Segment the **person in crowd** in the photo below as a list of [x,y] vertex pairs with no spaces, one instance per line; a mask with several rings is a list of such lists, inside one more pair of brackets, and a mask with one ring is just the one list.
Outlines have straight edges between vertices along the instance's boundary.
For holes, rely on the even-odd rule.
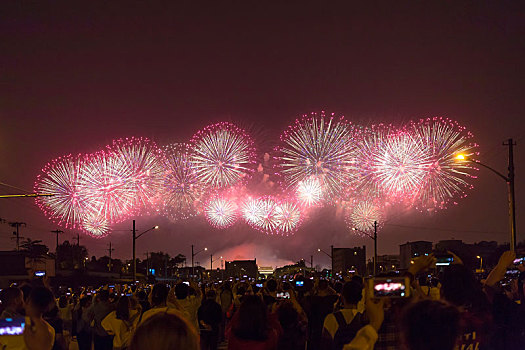
[[0,336],[0,348],[7,350],[15,349],[32,350],[52,350],[55,339],[55,333],[53,328],[49,323],[44,320],[43,315],[54,306],[55,300],[51,291],[45,287],[34,287],[31,291],[27,298],[25,305],[25,326],[23,335]]
[[220,305],[215,300],[217,296],[215,290],[211,289],[206,292],[206,298],[202,303],[198,310],[198,317],[200,329],[201,350],[213,350],[217,349],[219,338],[219,330],[222,319],[222,310]]
[[111,312],[103,319],[101,324],[104,329],[109,335],[113,336],[113,350],[117,350],[126,349],[129,345],[132,334],[138,323],[140,315],[140,311],[132,306],[131,298],[127,296],[122,296],[118,299],[116,310]]
[[10,287],[2,290],[0,297],[1,303],[4,308],[0,316],[0,319],[9,318],[16,318],[23,317],[24,307],[24,297],[22,292],[19,288],[15,287]]
[[234,315],[227,331],[228,349],[235,350],[241,349],[260,350],[267,350],[276,349],[281,330],[274,328],[268,317],[268,312],[265,304],[259,296],[251,295],[246,295],[237,311]]
[[478,349],[483,349],[490,343],[490,336],[493,330],[491,307],[486,295],[483,290],[481,283],[477,280],[472,272],[462,264],[454,264],[447,267],[444,271],[441,280],[441,290],[440,292],[442,299],[461,309],[461,338],[458,344],[459,347]]
[[141,290],[137,292],[138,301],[141,306],[142,312],[144,312],[148,311],[151,307],[151,306],[148,300],[148,297],[145,291],[143,290]]
[[192,325],[194,325],[195,329],[199,331],[199,324],[197,314],[200,305],[202,301],[202,293],[199,287],[193,282],[189,282],[189,285],[183,282],[181,282],[175,286],[175,294],[178,303],[179,303],[183,310],[185,310],[188,315],[188,319]]
[[91,305],[91,298],[87,296],[83,296],[79,301],[78,308],[74,312],[75,328],[75,332],[77,339],[79,350],[91,350],[92,342],[92,331],[90,325],[89,312]]
[[308,307],[308,334],[309,340],[308,345],[308,349],[316,350],[321,348],[323,326],[325,317],[334,311],[334,306],[339,297],[333,288],[331,288],[327,280],[321,279],[323,280],[316,281],[316,286],[307,301]]
[[54,305],[49,312],[44,313],[44,319],[53,327],[55,334],[55,338],[52,350],[67,350],[68,346],[64,334],[64,322],[60,316],[58,306]]
[[63,321],[64,331],[67,331],[67,333],[71,333],[72,325],[72,306],[69,302],[67,297],[63,294],[58,300],[58,308],[59,316]]
[[364,315],[357,310],[357,304],[362,298],[362,285],[354,281],[349,281],[344,284],[341,295],[343,308],[333,313],[328,314],[324,320],[322,338],[322,349],[342,349],[344,345],[348,343],[354,338],[356,334],[365,324],[365,320]]
[[93,304],[88,312],[90,320],[93,322],[93,333],[94,350],[111,350],[113,342],[112,337],[106,332],[102,326],[102,321],[113,309],[113,305],[109,301],[109,291],[106,289],[101,289],[97,294],[95,303]]
[[401,326],[402,330],[401,334],[402,342],[407,350],[453,350],[457,343],[460,332],[460,312],[455,306],[439,301],[426,299],[407,306],[401,319]]
[[306,315],[297,301],[293,290],[291,293],[291,299],[280,303],[277,308],[276,313],[279,323],[282,329],[282,334],[279,340],[277,348],[280,350],[304,350],[306,345],[307,329],[307,320]]
[[227,319],[227,314],[233,303],[233,298],[234,298],[230,281],[226,281],[220,288],[219,297],[222,313],[222,320],[220,326],[219,337],[220,337],[219,341],[224,341],[224,336],[226,325]]
[[140,322],[156,313],[170,311],[178,312],[181,316],[187,319],[188,315],[182,308],[175,298],[169,297],[172,293],[169,289],[167,285],[162,283],[156,283],[153,287],[150,293],[149,297],[149,301],[151,308],[147,311],[142,314]]
[[193,326],[183,317],[179,313],[172,309],[163,311],[165,312],[160,312],[152,313],[142,320],[142,321],[137,327],[131,339],[128,350],[172,350],[176,349],[193,350],[199,350],[199,336]]
[[277,300],[277,293],[278,285],[276,280],[274,279],[270,279],[266,281],[264,290],[263,291],[263,300],[268,309],[268,310],[272,310],[273,307]]

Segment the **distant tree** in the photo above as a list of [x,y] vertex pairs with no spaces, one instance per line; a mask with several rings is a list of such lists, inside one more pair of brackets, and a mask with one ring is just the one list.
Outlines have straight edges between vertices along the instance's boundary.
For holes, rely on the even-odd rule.
[[66,270],[77,269],[82,269],[85,267],[86,259],[88,256],[88,252],[86,247],[82,245],[73,245],[67,240],[58,246],[57,253],[58,266],[62,269],[68,269]]
[[35,263],[43,261],[49,251],[49,249],[46,245],[42,243],[42,240],[33,240],[29,238],[25,238],[20,245],[21,251],[26,257],[30,259],[32,268],[33,266],[33,270]]
[[181,254],[179,254],[172,258],[171,263],[175,267],[180,267],[186,262],[186,258],[185,255]]

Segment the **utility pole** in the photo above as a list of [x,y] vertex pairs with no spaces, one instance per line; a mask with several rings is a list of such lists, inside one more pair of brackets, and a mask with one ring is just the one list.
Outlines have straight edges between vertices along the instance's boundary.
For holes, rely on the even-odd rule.
[[511,137],[507,142],[502,144],[508,147],[508,175],[507,179],[508,189],[509,210],[509,214],[510,240],[510,249],[515,252],[516,246],[516,229],[515,206],[515,191],[514,187],[515,181],[515,174],[513,154],[513,147],[515,144]]
[[374,276],[378,275],[377,274],[377,221],[374,221],[374,234],[373,238],[374,242]]
[[14,234],[16,234],[16,242],[17,251],[20,251],[20,244],[19,227],[22,226],[26,227],[26,223],[22,222],[10,222],[9,225],[16,228],[16,233],[14,231]]
[[58,230],[51,231],[51,232],[56,234],[56,242],[55,259],[55,275],[58,268],[58,254],[59,238],[59,234],[64,233],[62,230],[56,229]]
[[135,220],[133,220],[133,226],[132,230],[133,240],[133,283],[135,283],[136,279],[136,250],[135,252],[136,244],[136,229]]
[[310,260],[311,269],[313,269],[313,255],[311,255]]
[[191,275],[192,279],[194,275],[194,246],[192,243],[191,248],[191,274],[192,276]]
[[333,272],[334,263],[333,265],[334,259],[334,247],[335,246],[331,245],[331,255],[330,253],[331,261],[331,273],[333,278],[335,275],[334,270]]
[[150,272],[150,268],[149,265],[150,267],[149,256],[149,252],[147,252],[145,253],[146,257],[146,262],[147,266],[145,267],[147,267],[146,272],[147,272],[146,274],[148,277]]
[[76,238],[77,242],[77,246],[80,246],[79,241],[80,243],[80,237],[79,233],[77,233],[77,237]]
[[108,271],[111,272],[112,266],[112,253],[114,250],[114,248],[112,248],[112,244],[110,241],[108,251],[109,252],[109,256]]

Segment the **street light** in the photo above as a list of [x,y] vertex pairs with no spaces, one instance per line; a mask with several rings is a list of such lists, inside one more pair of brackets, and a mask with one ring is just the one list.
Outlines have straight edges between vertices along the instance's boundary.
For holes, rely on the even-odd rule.
[[[334,248],[332,244],[331,247],[331,254],[329,254],[320,248],[318,248],[318,252],[321,252],[328,256],[331,260],[331,265],[332,275],[333,273],[333,254]],[[312,260],[313,262],[313,258],[312,256]]]
[[206,246],[205,248],[200,250],[195,253],[194,252],[194,246],[192,243],[191,247],[191,251],[192,265],[192,278],[194,275],[194,257],[198,254],[203,251],[207,251],[207,250]]
[[362,231],[354,227],[352,230],[359,232],[370,238],[374,241],[374,263],[373,261],[374,276],[378,275],[377,274],[377,221],[374,221],[374,233],[372,236],[369,232]]
[[217,259],[213,260],[213,254],[210,254],[210,272],[213,268],[213,262],[214,262],[223,258],[223,256],[221,256]]
[[146,233],[152,230],[157,229],[160,227],[157,225],[143,232],[138,235],[136,235],[136,224],[134,219],[133,221],[132,237],[133,239],[133,283],[135,283],[136,279],[136,240]]
[[481,256],[478,255],[477,258],[480,259],[480,271],[481,273],[483,269],[482,268],[482,264],[483,260]]
[[504,180],[507,184],[508,194],[509,216],[510,245],[511,250],[515,252],[516,246],[516,229],[515,206],[515,191],[514,187],[515,179],[514,169],[513,152],[513,147],[514,143],[511,137],[504,145],[509,146],[508,155],[508,175],[506,176],[496,170],[485,164],[484,164],[477,160],[469,159],[468,156],[469,155],[461,154],[456,155],[456,160],[460,161],[471,162],[479,165],[491,171]]

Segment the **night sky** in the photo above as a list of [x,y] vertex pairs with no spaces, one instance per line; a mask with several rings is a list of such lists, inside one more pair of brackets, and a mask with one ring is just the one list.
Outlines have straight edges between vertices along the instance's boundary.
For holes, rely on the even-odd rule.
[[[367,5],[362,2],[291,1],[287,2],[216,2],[198,7],[176,3],[114,1],[101,3],[53,2],[38,5],[15,1],[0,4],[0,182],[30,191],[38,172],[50,160],[61,155],[94,152],[118,137],[137,136],[149,137],[161,145],[189,140],[193,133],[210,123],[226,120],[258,130],[256,137],[261,155],[288,124],[303,113],[322,110],[344,114],[348,120],[365,125],[382,122],[400,123],[427,116],[447,116],[470,128],[480,146],[480,160],[506,173],[506,149],[501,143],[512,136],[516,141],[518,241],[525,240],[522,230],[525,204],[522,165],[525,160],[525,44],[525,2],[505,1],[428,1],[420,2],[386,1]],[[316,252],[317,247],[366,245],[369,256],[372,251],[371,240],[350,235],[342,220],[336,220],[332,211],[324,209],[292,237],[270,237],[240,225],[226,231],[214,230],[200,218],[178,225],[159,217],[137,217],[139,232],[157,224],[162,227],[138,240],[138,257],[151,250],[190,256],[191,243],[228,259],[256,257],[263,266],[281,264],[314,255],[314,264],[328,265],[328,257]],[[380,231],[379,254],[399,252],[398,244],[413,240],[462,239],[467,242],[486,240],[508,242],[507,198],[505,181],[481,168],[474,190],[456,206],[432,215],[409,212],[389,220]],[[44,240],[54,252],[54,224],[46,219],[31,199],[0,199],[0,218],[28,223],[21,236]],[[131,220],[117,226],[109,237],[97,239],[81,236],[91,255],[102,256],[111,240],[118,258],[131,258]],[[0,250],[13,249],[12,228],[0,222]],[[18,193],[22,190],[0,185],[0,193]],[[202,255],[197,260],[209,265],[209,256]],[[67,230],[62,239],[72,239],[74,232]]]

